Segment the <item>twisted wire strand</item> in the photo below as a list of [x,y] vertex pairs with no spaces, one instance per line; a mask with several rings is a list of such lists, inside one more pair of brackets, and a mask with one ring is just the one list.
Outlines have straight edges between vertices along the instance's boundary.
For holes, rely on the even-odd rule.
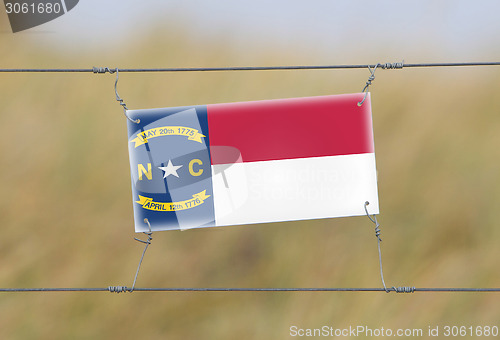
[[[116,99],[123,108],[125,117],[131,122],[136,124],[140,123],[140,119],[133,120],[128,116],[127,111],[128,109],[124,101],[119,95],[117,90],[117,86],[119,78],[119,70],[117,67],[116,69],[112,71],[108,68],[104,68],[104,74],[107,71],[112,74],[112,73],[116,72],[116,78],[114,86],[115,91]],[[99,70],[102,70],[103,68],[99,68]]]
[[414,293],[416,289],[414,286],[412,287],[392,287],[393,290],[397,293]]
[[405,66],[404,61],[404,60],[401,62],[389,63],[379,64],[379,68],[380,67],[383,69],[401,69]]
[[369,201],[365,201],[364,207],[366,214],[371,222],[375,224],[375,235],[377,239],[378,253],[379,257],[379,261],[380,275],[383,286],[383,288],[387,294],[393,291],[397,293],[411,293],[415,292],[416,287],[398,287],[392,286],[391,288],[387,288],[385,282],[383,272],[382,258],[381,251],[381,244],[382,240],[380,236],[381,232],[380,225],[378,222],[375,214],[371,215],[374,217],[371,217],[368,211],[367,206],[370,204]]
[[117,68],[102,67],[93,67],[92,70],[93,73],[96,74],[101,74],[108,73],[112,74],[116,72]]
[[385,291],[388,293],[390,290],[387,289],[384,278],[382,262],[381,249],[380,243],[382,242],[380,235],[381,234],[380,225],[377,220],[375,214],[371,217],[368,211],[367,206],[370,204],[368,200],[364,203],[364,207],[366,214],[372,223],[373,222],[375,225],[375,235],[377,238],[378,249],[379,261],[380,274],[382,283]]
[[[392,63],[360,64],[326,65],[308,65],[286,66],[247,66],[225,67],[188,67],[166,68],[120,68],[119,72],[206,72],[229,71],[256,71],[279,70],[315,70],[338,69],[365,69],[369,67],[373,68],[377,65],[384,69],[414,68],[433,67],[463,67],[486,66],[500,66],[500,61],[492,62],[454,62],[432,63]],[[89,73],[112,73],[110,68],[102,67],[95,67],[82,69],[76,68],[48,68],[44,69],[38,68],[6,68],[0,69],[1,73]]]
[[149,231],[147,232],[142,232],[148,237],[146,241],[136,238],[134,238],[135,240],[145,244],[145,248],[144,249],[139,263],[137,268],[132,287],[130,288],[129,292],[133,292],[134,291],[139,272],[143,261],[144,257],[149,245],[151,244],[152,238],[152,234],[151,225],[148,219],[146,218],[145,217],[144,222],[148,224],[148,227]]
[[133,283],[131,289],[126,286],[109,286],[107,289],[109,292],[114,293],[130,292],[131,294],[135,289],[135,287],[140,269],[146,252],[152,240],[152,235],[153,233],[151,229],[151,225],[148,219],[146,218],[145,217],[144,222],[148,224],[148,227],[149,231],[147,232],[142,232],[147,236],[147,240],[143,240],[136,238],[133,239],[137,241],[145,244],[145,247],[142,253],[135,275]]
[[130,290],[125,286],[110,286],[107,288],[109,292],[116,293],[128,292]]
[[[382,64],[378,64],[373,68],[372,69],[369,65],[368,68],[371,74],[370,75],[362,91],[362,93],[365,93],[363,99],[356,105],[361,106],[362,106],[366,99],[368,94],[368,89],[372,82],[375,78],[375,72],[378,66]],[[389,63],[385,63],[382,68],[386,67],[387,68],[389,64],[390,65],[392,66],[393,65]]]
[[101,67],[93,67],[91,71],[95,74],[103,74],[108,73],[112,74],[116,73],[116,77],[114,86],[115,94],[116,101],[118,101],[120,106],[123,108],[125,117],[130,121],[137,124],[140,122],[140,119],[134,120],[129,117],[127,113],[128,108],[127,108],[126,104],[123,99],[119,96],[117,89],[117,86],[119,78],[119,69],[117,68]]
[[[157,287],[138,287],[133,290],[137,292],[386,292],[385,288],[228,288],[201,288]],[[126,286],[110,286],[105,288],[0,288],[0,293],[15,293],[38,292],[107,292],[118,293],[130,291]],[[441,293],[445,292],[456,293],[500,293],[500,288],[427,288],[405,287],[394,288],[393,291],[403,293],[407,292],[432,293]]]

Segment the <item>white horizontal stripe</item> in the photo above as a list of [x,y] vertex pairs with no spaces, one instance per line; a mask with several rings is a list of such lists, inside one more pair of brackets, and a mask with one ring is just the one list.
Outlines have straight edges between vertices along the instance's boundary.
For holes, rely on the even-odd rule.
[[373,153],[362,154],[306,158],[217,165],[212,165],[215,214],[216,225],[220,226],[324,218],[365,215],[364,202],[369,201],[369,214],[379,214],[377,187],[375,156]]

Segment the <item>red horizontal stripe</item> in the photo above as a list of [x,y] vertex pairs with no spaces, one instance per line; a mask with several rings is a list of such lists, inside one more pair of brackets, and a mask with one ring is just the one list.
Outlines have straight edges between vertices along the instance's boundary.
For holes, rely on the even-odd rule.
[[[362,100],[364,94],[355,94],[245,102],[207,105],[210,146],[228,146],[238,149],[244,162],[356,154],[374,152],[370,99],[368,98],[360,108],[357,103]],[[233,162],[229,154],[211,148],[212,164],[225,164]]]

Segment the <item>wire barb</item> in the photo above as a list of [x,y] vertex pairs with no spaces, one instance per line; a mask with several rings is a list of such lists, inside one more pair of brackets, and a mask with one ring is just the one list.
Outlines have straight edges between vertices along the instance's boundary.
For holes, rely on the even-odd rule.
[[414,286],[412,287],[392,287],[392,290],[396,292],[397,293],[414,293],[416,289]]
[[401,62],[389,63],[379,64],[379,68],[380,67],[383,69],[401,69],[405,66],[404,64],[404,60]]
[[109,292],[116,293],[128,292],[130,290],[125,286],[109,286],[108,289]]
[[94,74],[103,74],[108,73],[112,74],[116,72],[117,72],[118,69],[111,69],[107,67],[93,67],[92,70]]

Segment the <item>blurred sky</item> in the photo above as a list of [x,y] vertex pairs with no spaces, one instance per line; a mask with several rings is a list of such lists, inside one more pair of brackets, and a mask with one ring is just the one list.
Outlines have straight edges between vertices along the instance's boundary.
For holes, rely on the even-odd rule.
[[[189,0],[122,0],[118,1],[80,0],[80,4],[66,15],[51,22],[16,35],[33,35],[40,42],[68,52],[75,51],[104,50],[126,45],[130,47],[139,44],[153,29],[164,30],[159,36],[175,38],[178,29],[190,31],[193,41],[206,42],[221,40],[228,42],[238,51],[252,56],[257,55],[270,46],[280,48],[294,47],[305,54],[309,50],[328,56],[335,62],[375,62],[367,58],[376,50],[382,57],[392,57],[394,60],[378,60],[382,62],[400,60],[406,57],[406,62],[429,61],[443,61],[498,60],[500,53],[500,1],[496,0],[421,0],[417,1],[385,0],[376,1],[330,0],[303,1],[295,0],[237,0]],[[309,61],[323,61],[315,55],[311,55]],[[8,27],[2,25],[2,33],[7,34]]]

